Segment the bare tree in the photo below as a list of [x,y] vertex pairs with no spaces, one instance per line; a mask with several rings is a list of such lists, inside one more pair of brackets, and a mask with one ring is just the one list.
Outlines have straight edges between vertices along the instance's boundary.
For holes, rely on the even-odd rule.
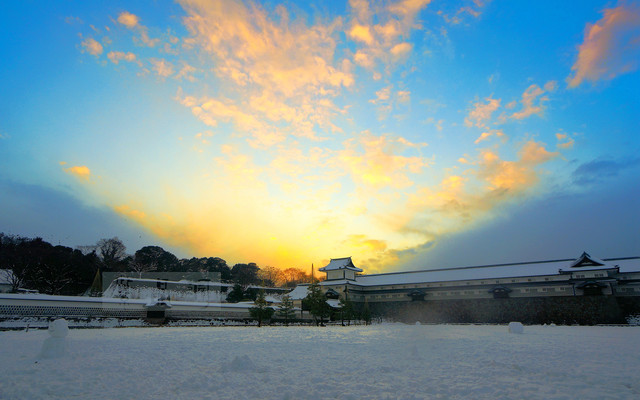
[[299,283],[305,282],[308,280],[307,275],[305,272],[297,268],[292,267],[286,269],[282,271],[284,283],[284,286],[289,287],[294,286]]
[[0,278],[11,285],[11,292],[16,293],[19,288],[23,286],[28,266],[26,266],[18,270],[15,273],[13,269],[4,269],[0,270]]
[[282,280],[282,271],[275,267],[268,266],[261,268],[258,272],[258,278],[263,281],[263,284],[268,286],[271,285],[275,285],[279,284]]
[[126,248],[122,241],[119,238],[115,237],[110,239],[102,239],[97,242],[97,254],[101,259],[106,271],[113,271],[117,270],[118,265],[126,256]]
[[135,261],[135,260],[130,262],[130,267],[134,272],[138,273],[138,278],[142,278],[142,274],[147,272],[156,271],[157,269],[157,262],[153,261],[149,262],[145,262]]

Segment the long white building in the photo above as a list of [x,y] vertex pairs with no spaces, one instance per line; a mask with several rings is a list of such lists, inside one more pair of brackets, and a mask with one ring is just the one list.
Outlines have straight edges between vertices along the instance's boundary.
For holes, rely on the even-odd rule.
[[[461,322],[489,322],[481,319],[494,319],[487,310],[492,309],[497,313],[512,315],[511,309],[517,306],[543,308],[543,312],[555,314],[558,308],[566,308],[567,304],[605,305],[607,310],[612,308],[611,299],[621,307],[620,312],[603,310],[597,312],[615,314],[612,318],[596,316],[591,319],[597,322],[621,321],[620,314],[640,312],[640,257],[598,259],[585,253],[576,259],[571,259],[437,269],[379,274],[361,274],[362,270],[354,265],[350,257],[334,259],[326,266],[319,270],[328,274],[321,284],[325,291],[338,294],[357,303],[366,303],[383,315],[403,313],[402,306],[410,306],[413,314],[438,315],[437,320],[447,319],[447,308],[454,304],[459,310],[450,314],[466,314],[465,318],[452,318]],[[539,305],[535,305],[530,299],[552,299],[556,300],[538,300]],[[567,321],[577,318],[570,312]],[[525,310],[531,314],[540,310]]]

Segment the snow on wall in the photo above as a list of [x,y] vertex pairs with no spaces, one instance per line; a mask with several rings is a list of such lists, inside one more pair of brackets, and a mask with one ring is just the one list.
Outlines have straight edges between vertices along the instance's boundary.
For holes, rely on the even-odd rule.
[[103,296],[113,298],[142,299],[155,299],[159,298],[168,299],[172,301],[205,302],[221,303],[226,301],[227,293],[223,293],[215,290],[193,292],[195,291],[185,290],[161,289],[150,287],[126,287],[122,285],[112,284],[104,291]]

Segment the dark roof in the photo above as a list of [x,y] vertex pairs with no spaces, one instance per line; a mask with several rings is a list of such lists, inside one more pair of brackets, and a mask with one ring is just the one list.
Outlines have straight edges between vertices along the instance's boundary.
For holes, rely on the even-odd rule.
[[363,270],[359,268],[355,267],[350,257],[346,257],[342,258],[331,259],[328,265],[319,269],[319,271],[325,272],[327,271],[334,270],[347,269],[352,270],[358,272],[362,272]]
[[583,251],[583,254],[570,265],[570,268],[588,267],[599,266],[605,266],[605,262],[601,260],[591,256],[587,253]]

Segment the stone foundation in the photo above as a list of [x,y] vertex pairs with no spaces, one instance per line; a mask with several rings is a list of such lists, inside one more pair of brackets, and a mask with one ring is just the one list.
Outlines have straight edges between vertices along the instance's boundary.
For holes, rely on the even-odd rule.
[[507,323],[511,321],[517,321],[527,324],[578,324],[583,325],[606,324],[625,324],[629,316],[640,315],[640,297],[588,296],[586,297],[543,297],[521,298],[485,299],[463,300],[395,302],[373,302],[369,304],[372,316],[410,323],[418,321],[425,323]]

